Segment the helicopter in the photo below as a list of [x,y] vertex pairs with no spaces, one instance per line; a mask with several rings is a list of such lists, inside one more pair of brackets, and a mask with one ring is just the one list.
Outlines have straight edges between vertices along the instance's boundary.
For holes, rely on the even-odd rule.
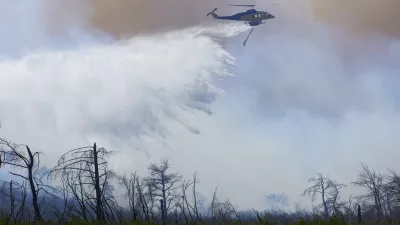
[[253,8],[245,11],[246,12],[242,12],[229,16],[219,16],[214,12],[218,9],[216,8],[207,14],[207,16],[212,15],[214,19],[221,20],[226,20],[243,21],[246,23],[244,24],[249,24],[252,28],[249,34],[243,43],[244,47],[248,39],[253,31],[254,27],[265,23],[265,20],[271,19],[275,18],[275,16],[265,11],[258,11],[253,7],[256,5],[244,5],[228,4],[231,6],[236,6],[249,7]]

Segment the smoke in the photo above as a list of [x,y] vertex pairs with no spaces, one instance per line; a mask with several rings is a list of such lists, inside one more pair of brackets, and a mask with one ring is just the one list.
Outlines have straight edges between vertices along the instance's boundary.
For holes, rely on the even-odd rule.
[[[6,58],[0,62],[0,117],[2,124],[1,135],[17,142],[29,144],[33,149],[46,152],[45,161],[49,166],[66,150],[95,142],[112,150],[120,151],[111,163],[118,172],[137,170],[143,174],[149,162],[166,156],[170,158],[173,168],[187,176],[196,171],[200,174],[204,193],[208,196],[217,185],[222,198],[228,197],[242,208],[264,208],[265,196],[274,193],[286,193],[292,206],[295,201],[307,204],[308,200],[299,197],[309,177],[315,172],[321,172],[340,182],[347,183],[354,180],[360,162],[366,162],[373,168],[383,170],[387,167],[399,169],[395,161],[400,143],[394,134],[399,133],[398,96],[397,87],[400,83],[397,75],[400,69],[396,62],[400,54],[399,41],[382,31],[379,35],[366,34],[358,35],[345,22],[336,26],[318,22],[313,16],[315,5],[311,5],[305,0],[282,2],[278,6],[252,1],[277,17],[254,31],[246,46],[241,45],[249,28],[242,25],[211,25],[212,18],[206,17],[206,13],[217,7],[220,14],[228,14],[242,10],[237,8],[227,8],[224,1],[180,2],[176,0],[167,3],[158,1],[86,1],[53,2],[42,0],[36,4],[19,3],[2,8],[2,27],[7,27],[4,18],[17,24],[9,29],[7,35],[0,37],[1,49]],[[224,48],[206,33],[223,39]],[[132,39],[121,37],[136,34]],[[346,194],[355,190],[349,187]]]
[[[199,2],[191,2],[179,0],[162,1],[156,0],[143,1],[121,0],[111,1],[103,0],[90,0],[92,11],[90,18],[91,23],[97,28],[118,36],[125,33],[147,32],[159,30],[173,29],[196,25],[200,22],[210,21],[210,18],[204,17],[206,13],[217,7],[219,12],[228,14],[241,11],[243,8],[235,8],[227,6],[228,3],[244,4],[242,1],[230,1],[226,0],[212,1],[208,0]],[[282,0],[278,1],[246,1],[246,4],[257,4],[257,7],[269,11],[279,11],[280,18],[298,18],[292,22],[298,25],[307,20],[314,15],[318,20],[342,27],[348,28],[353,34],[361,32],[368,35],[375,33],[380,33],[386,35],[399,35],[400,30],[396,22],[399,18],[397,13],[400,6],[399,1],[385,0],[381,1],[365,0],[355,0],[350,2],[343,0],[310,0],[310,4],[306,1],[289,1]],[[75,5],[77,10],[82,7]],[[279,5],[272,5],[272,3],[279,3]]]
[[53,49],[68,49],[106,41],[110,41],[111,37],[102,31],[91,28],[90,16],[91,14],[90,5],[84,3],[78,0],[71,0],[66,3],[60,0],[39,0],[34,2],[28,1],[14,1],[0,0],[0,13],[1,17],[0,24],[2,31],[0,46],[0,59],[7,58],[17,58],[32,52],[43,51],[49,51]]
[[164,1],[156,0],[141,1],[135,0],[117,0],[113,1],[103,0],[88,0],[84,1],[74,0],[61,3],[58,1],[41,0],[41,7],[49,8],[49,4],[53,7],[45,13],[47,27],[53,31],[61,32],[70,29],[65,27],[66,24],[74,24],[75,28],[79,27],[87,29],[101,31],[117,39],[141,33],[150,33],[167,31],[187,28],[191,26],[196,26],[200,23],[206,23],[212,21],[212,17],[206,17],[206,14],[218,6],[220,13],[227,13],[226,4],[233,1],[221,0],[217,1],[207,0],[201,2],[177,0]]
[[[348,183],[354,180],[361,162],[367,163],[373,168],[383,172],[388,168],[400,169],[395,160],[400,143],[394,134],[399,133],[399,93],[397,87],[400,83],[398,76],[400,69],[396,61],[400,53],[399,45],[400,41],[383,33],[379,35],[353,34],[350,26],[334,27],[328,24],[322,24],[313,18],[313,8],[304,1],[294,1],[281,7],[273,12],[278,18],[255,30],[245,49],[233,42],[226,47],[238,59],[233,73],[237,75],[220,85],[230,94],[225,101],[226,114],[240,115],[225,120],[233,121],[242,132],[237,131],[232,140],[242,140],[248,146],[230,146],[230,154],[239,155],[233,164],[241,165],[241,174],[251,174],[238,189],[250,188],[249,193],[263,193],[286,192],[291,201],[304,202],[299,196],[303,188],[307,187],[307,178],[317,172],[321,172],[341,182]],[[259,196],[250,200],[243,197],[239,200],[248,206],[256,201],[262,207]],[[355,194],[354,187],[350,185],[345,194]],[[359,48],[344,48],[356,42]],[[256,179],[258,187],[249,187]],[[233,178],[226,182],[235,187]],[[245,118],[243,122],[238,122],[237,118]],[[300,9],[292,5],[302,5]],[[243,38],[242,34],[235,39]],[[233,189],[230,194],[234,196]]]
[[198,2],[194,1],[174,0],[165,1],[153,0],[146,1],[128,0],[118,0],[114,1],[100,0],[90,0],[94,12],[91,18],[91,20],[95,27],[110,33],[116,36],[140,32],[148,32],[161,31],[176,29],[180,29],[196,25],[202,22],[211,20],[210,17],[206,17],[207,13],[217,7],[223,6],[229,1],[223,0],[216,1],[208,0]]
[[333,29],[342,31],[339,36],[338,31],[332,32],[336,40],[336,47],[340,49],[346,60],[353,60],[360,54],[365,54],[372,55],[381,50],[390,51],[390,45],[391,41],[376,43],[377,39],[383,40],[386,39],[396,39],[400,37],[400,29],[396,22],[400,19],[397,12],[400,8],[400,2],[389,0],[378,1],[366,0],[342,1],[324,0],[320,1],[316,0],[311,0],[314,15],[318,21],[329,25],[333,31]]
[[354,0],[350,2],[343,0],[311,0],[316,17],[321,20],[335,25],[344,26],[351,29],[354,32],[360,32],[365,34],[378,33],[386,35],[393,35],[397,36],[400,35],[400,29],[396,21],[399,21],[399,16],[398,11],[400,7],[400,2],[389,0],[376,1],[370,0]]

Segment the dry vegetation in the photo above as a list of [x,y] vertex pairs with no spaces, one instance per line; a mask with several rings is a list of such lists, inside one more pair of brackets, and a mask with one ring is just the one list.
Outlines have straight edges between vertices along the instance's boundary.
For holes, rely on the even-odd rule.
[[[379,174],[363,164],[356,180],[350,184],[341,184],[321,174],[317,174],[309,179],[309,187],[305,188],[303,195],[309,196],[314,206],[313,212],[308,212],[299,208],[295,212],[273,211],[258,212],[254,210],[238,211],[228,200],[222,201],[218,198],[216,189],[212,199],[207,201],[196,189],[200,183],[197,172],[189,179],[183,178],[179,173],[171,172],[169,162],[165,159],[158,163],[153,163],[148,166],[149,173],[147,177],[140,177],[133,170],[131,174],[120,175],[109,169],[107,159],[113,152],[94,145],[71,150],[62,155],[54,168],[48,169],[40,165],[40,153],[32,150],[27,146],[15,144],[4,139],[0,139],[0,169],[9,173],[16,180],[1,181],[0,190],[0,208],[1,224],[86,224],[225,224],[343,224],[374,223],[395,224],[400,218],[399,210],[400,200],[400,177],[394,170],[388,170],[387,174]],[[346,199],[341,198],[340,191],[348,185],[354,185],[364,188],[366,194]],[[129,204],[124,207],[116,201],[114,185],[120,185],[125,191],[125,198]]]

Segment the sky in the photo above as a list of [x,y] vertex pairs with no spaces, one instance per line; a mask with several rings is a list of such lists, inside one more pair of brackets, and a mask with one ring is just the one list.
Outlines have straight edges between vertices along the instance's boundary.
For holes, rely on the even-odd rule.
[[[28,144],[35,150],[45,152],[43,163],[51,167],[62,153],[72,148],[89,145],[94,142],[118,153],[109,163],[119,173],[135,170],[145,175],[147,165],[167,156],[172,164],[172,169],[188,177],[197,170],[202,181],[201,190],[208,197],[217,186],[221,198],[228,198],[241,209],[267,207],[267,195],[274,193],[286,193],[292,207],[296,202],[309,207],[309,199],[299,196],[307,186],[307,179],[315,173],[320,172],[342,183],[354,182],[361,162],[368,163],[372,168],[384,172],[386,168],[400,169],[396,161],[400,142],[396,135],[399,131],[398,94],[397,87],[400,83],[397,75],[400,69],[396,62],[400,54],[400,43],[396,35],[395,15],[388,10],[397,7],[388,1],[377,7],[371,3],[346,7],[346,13],[321,1],[312,5],[306,0],[283,1],[251,2],[277,16],[254,31],[246,46],[241,46],[249,30],[241,23],[216,22],[204,15],[218,6],[217,14],[226,15],[242,9],[228,7],[224,0],[195,2],[172,0],[167,3],[159,0],[139,1],[74,1],[48,0],[11,2],[0,0],[1,27],[7,31],[0,39],[0,120],[2,124],[0,135],[16,142]],[[351,185],[343,191],[346,196],[358,193]],[[343,20],[333,21],[329,18],[336,13]],[[367,18],[361,12],[370,13],[377,16]],[[219,37],[219,41],[204,35],[204,33]]]

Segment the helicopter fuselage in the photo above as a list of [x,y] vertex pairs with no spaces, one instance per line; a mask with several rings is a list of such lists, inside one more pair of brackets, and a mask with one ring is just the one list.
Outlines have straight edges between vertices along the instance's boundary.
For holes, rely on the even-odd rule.
[[248,36],[244,42],[243,45],[245,45],[255,26],[266,23],[265,22],[265,20],[272,19],[276,17],[267,12],[263,11],[258,11],[254,9],[254,5],[230,5],[233,6],[239,6],[252,7],[252,9],[250,9],[244,12],[239,13],[229,16],[219,16],[214,12],[218,9],[216,8],[207,14],[207,16],[212,15],[213,19],[224,20],[228,20],[243,21],[247,24],[249,24],[252,28]]
[[250,9],[245,12],[235,14],[231,16],[218,16],[216,17],[213,15],[215,19],[234,20],[239,21],[254,22],[261,21],[269,19],[275,18],[275,17],[267,12],[263,11],[258,11],[254,9]]

